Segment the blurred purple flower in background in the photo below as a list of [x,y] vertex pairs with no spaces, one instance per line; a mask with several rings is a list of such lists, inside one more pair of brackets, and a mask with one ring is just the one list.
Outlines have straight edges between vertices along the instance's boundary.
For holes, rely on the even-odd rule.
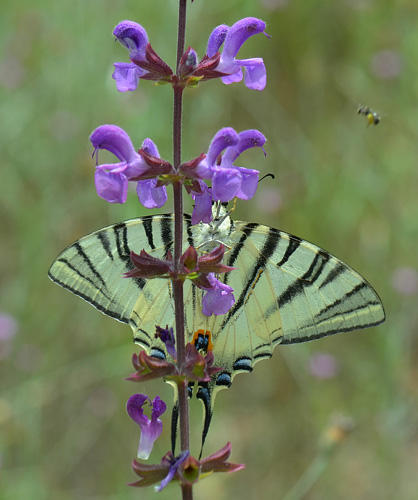
[[13,316],[6,313],[0,313],[0,359],[5,359],[10,356],[12,349],[12,340],[16,334],[18,330],[18,322]]
[[391,281],[393,288],[401,295],[409,296],[414,295],[418,293],[418,271],[411,267],[402,267],[395,269],[392,274]]
[[384,80],[388,80],[396,78],[401,74],[403,68],[403,64],[401,56],[397,51],[393,50],[383,50],[376,53],[373,57],[371,63],[371,68],[374,75],[378,78]]
[[310,357],[309,362],[308,368],[310,373],[315,377],[321,379],[329,379],[335,377],[339,372],[339,366],[337,361],[335,357],[329,354],[322,352],[316,352]]

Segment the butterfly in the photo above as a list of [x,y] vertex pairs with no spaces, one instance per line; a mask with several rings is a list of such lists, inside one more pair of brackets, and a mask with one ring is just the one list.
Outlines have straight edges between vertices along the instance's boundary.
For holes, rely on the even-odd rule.
[[[197,383],[196,397],[203,402],[205,411],[202,439],[202,447],[211,421],[215,396],[219,390],[230,387],[233,377],[240,372],[251,372],[255,363],[262,359],[270,358],[276,345],[309,341],[337,333],[375,326],[383,322],[386,317],[380,298],[369,283],[345,263],[313,244],[282,231],[259,224],[232,220],[227,213],[222,212],[209,224],[191,225],[191,217],[185,213],[183,220],[183,248],[192,244],[200,255],[209,252],[222,243],[226,246],[224,263],[237,269],[218,278],[234,289],[235,303],[226,315],[206,317],[201,311],[201,303],[204,292],[186,279],[184,286],[185,322],[186,342],[192,342],[201,350],[212,349],[216,366],[223,367],[221,371],[213,375],[210,381]],[[130,259],[131,250],[138,253],[143,249],[155,257],[164,258],[169,250],[173,255],[174,218],[172,214],[146,216],[118,223],[92,233],[78,240],[61,253],[53,263],[48,274],[51,280],[87,301],[103,313],[131,326],[135,343],[139,344],[151,355],[163,359],[169,358],[165,346],[155,335],[155,326],[174,326],[174,303],[171,281],[162,279],[123,278],[124,273],[134,268]],[[177,422],[178,408],[175,404],[172,421]],[[189,395],[193,395],[193,382],[189,387]]]

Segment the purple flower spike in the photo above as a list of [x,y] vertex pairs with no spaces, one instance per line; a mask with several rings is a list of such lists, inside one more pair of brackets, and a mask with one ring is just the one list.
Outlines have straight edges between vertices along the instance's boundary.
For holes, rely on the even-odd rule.
[[[164,413],[166,409],[166,404],[157,395],[151,403],[150,399],[144,394],[135,394],[129,398],[126,408],[129,415],[141,428],[141,434],[137,457],[143,459],[148,459],[153,447],[154,442],[160,435],[162,431],[162,422],[158,417]],[[152,407],[152,411],[151,420],[145,415],[142,408],[146,401],[149,401]]]
[[[245,59],[241,60],[235,58],[239,50],[245,41],[251,36],[264,32],[266,25],[263,21],[256,18],[249,17],[239,21],[229,28],[225,38],[223,51],[219,63],[215,69],[219,72],[226,74],[221,80],[226,84],[241,81],[243,77],[242,67],[246,69],[245,84],[248,88],[256,90],[263,90],[266,85],[266,71],[263,60],[264,59],[258,58]],[[213,52],[218,45],[224,35],[224,28],[218,27],[212,33],[209,39],[208,46],[208,55],[210,56],[209,51]]]
[[202,303],[202,313],[206,316],[226,314],[232,307],[235,301],[232,288],[216,279],[212,273],[208,275],[209,282],[213,285],[213,289],[208,291],[203,298]]

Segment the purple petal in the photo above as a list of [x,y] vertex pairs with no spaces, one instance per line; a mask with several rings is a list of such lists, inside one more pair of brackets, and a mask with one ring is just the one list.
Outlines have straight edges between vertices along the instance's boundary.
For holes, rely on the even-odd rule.
[[150,422],[148,418],[144,413],[142,407],[146,401],[151,401],[146,395],[142,394],[134,394],[128,399],[126,407],[128,413],[132,420],[140,426],[146,425]]
[[173,329],[172,327],[166,328],[162,328],[158,326],[156,328],[157,330],[156,337],[159,337],[166,347],[168,354],[177,360],[177,354],[175,346],[175,339]]
[[266,26],[265,22],[256,18],[249,17],[241,20],[236,23],[229,29],[224,43],[224,47],[222,55],[222,60],[231,62],[238,52],[243,43],[251,36],[263,32]]
[[234,168],[221,168],[215,170],[212,179],[212,196],[213,200],[219,200],[222,202],[226,202],[231,200],[235,197],[241,186],[242,180],[242,176],[238,169]]
[[159,486],[155,486],[154,489],[157,492],[159,492],[168,485],[173,478],[179,467],[187,458],[189,456],[189,452],[188,450],[180,453],[178,457],[174,460],[172,464],[170,465],[168,474],[167,475],[162,481]]
[[233,146],[227,148],[222,158],[221,165],[226,167],[231,166],[236,159],[242,152],[250,148],[255,147],[260,147],[262,148],[266,141],[265,137],[262,133],[255,129],[251,129],[240,132],[238,135],[239,139],[237,144]]
[[217,53],[224,42],[230,26],[224,25],[218,25],[212,32],[209,37],[206,53],[209,58],[214,56]]
[[134,22],[126,20],[118,24],[113,31],[113,35],[116,36],[117,40],[130,51],[130,58],[133,60],[142,61],[146,61],[145,52],[148,41],[146,30],[140,25]]
[[239,64],[245,67],[246,70],[245,75],[244,82],[247,88],[260,91],[264,89],[266,85],[266,69],[262,58],[252,58],[254,59],[241,60],[235,61]]
[[241,81],[243,77],[243,72],[239,64],[235,64],[230,65],[228,73],[232,73],[227,76],[222,77],[222,82],[227,85]]
[[213,315],[222,315],[229,311],[233,305],[235,301],[233,294],[233,289],[229,286],[222,283],[215,278],[211,277],[212,281],[215,285],[214,289],[207,291],[202,300],[202,313],[207,316]]
[[240,188],[235,196],[241,199],[246,200],[251,199],[254,195],[258,187],[259,171],[251,169],[248,169],[240,167],[235,167],[241,174],[242,181]]
[[137,154],[127,133],[119,127],[114,125],[103,125],[94,130],[90,136],[90,140],[95,149],[104,149],[114,154],[119,160],[129,162],[137,159],[139,155]]
[[154,425],[150,425],[145,427],[141,427],[141,434],[137,453],[137,457],[141,459],[147,460],[152,450],[154,442],[156,441],[161,434],[163,426],[161,420],[157,420]]
[[117,90],[120,92],[133,91],[138,87],[139,79],[147,73],[147,71],[143,70],[134,64],[132,63],[125,63],[122,62],[118,63],[114,63],[115,69],[111,77],[116,81]]
[[152,411],[152,415],[151,422],[154,423],[157,419],[159,417],[166,411],[166,403],[158,396],[156,396],[153,401],[152,404],[153,409]]
[[143,141],[142,146],[142,148],[146,153],[154,156],[159,158],[160,156],[157,147],[153,141],[151,139],[147,138]]
[[209,147],[206,159],[206,164],[210,167],[214,166],[216,162],[218,155],[226,148],[236,145],[239,141],[239,137],[235,130],[231,128],[227,127],[218,131],[215,135]]
[[137,192],[138,198],[140,202],[144,207],[149,208],[160,208],[166,203],[167,199],[167,191],[165,186],[155,187],[157,180],[156,178],[139,181],[137,184]]
[[212,173],[210,168],[208,165],[207,161],[207,157],[205,157],[197,166],[194,171],[194,175],[198,180],[201,179],[209,179],[212,177]]
[[128,181],[125,175],[121,172],[108,171],[97,169],[95,173],[95,184],[98,195],[102,198],[111,203],[125,203],[127,198]]
[[213,218],[212,215],[212,195],[210,189],[205,185],[207,184],[202,183],[204,186],[204,190],[203,194],[197,195],[192,195],[195,202],[191,220],[191,224],[193,225],[197,224],[201,221],[205,223],[211,222]]

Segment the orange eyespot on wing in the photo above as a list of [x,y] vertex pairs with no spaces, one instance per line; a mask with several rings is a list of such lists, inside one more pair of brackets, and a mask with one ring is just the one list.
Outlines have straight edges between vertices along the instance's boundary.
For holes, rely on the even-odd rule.
[[192,343],[196,348],[197,350],[202,351],[206,353],[213,350],[214,346],[211,339],[211,332],[208,330],[198,329],[200,330],[195,331],[193,336]]

